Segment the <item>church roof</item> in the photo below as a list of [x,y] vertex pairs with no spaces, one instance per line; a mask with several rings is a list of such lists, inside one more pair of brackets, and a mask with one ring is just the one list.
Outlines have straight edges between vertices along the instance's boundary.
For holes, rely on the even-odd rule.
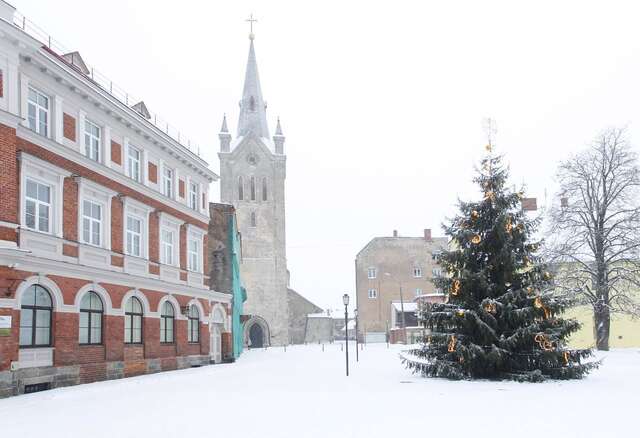
[[257,137],[269,138],[269,133],[266,115],[266,104],[263,98],[260,83],[254,45],[254,39],[250,37],[250,43],[248,59],[246,68],[245,79],[242,98],[240,102],[240,112],[238,126],[238,136],[246,136],[252,134]]

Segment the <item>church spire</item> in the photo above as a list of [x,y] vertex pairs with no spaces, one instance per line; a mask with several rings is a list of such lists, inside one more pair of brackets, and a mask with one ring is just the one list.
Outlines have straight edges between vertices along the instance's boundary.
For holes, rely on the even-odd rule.
[[251,134],[255,135],[259,137],[269,138],[269,133],[266,115],[266,104],[263,99],[260,83],[254,47],[254,36],[253,32],[249,35],[250,44],[242,98],[240,102],[240,112],[238,126],[238,136],[245,136]]

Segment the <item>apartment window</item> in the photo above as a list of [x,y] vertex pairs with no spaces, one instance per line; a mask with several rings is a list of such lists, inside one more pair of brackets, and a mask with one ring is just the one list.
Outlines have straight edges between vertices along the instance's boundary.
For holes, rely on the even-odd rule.
[[163,167],[163,193],[169,197],[173,197],[173,176],[174,174],[173,170],[167,167]]
[[124,330],[124,342],[129,344],[142,343],[142,322],[143,314],[142,305],[139,299],[135,297],[131,297],[127,302],[125,308],[125,317],[124,322],[125,326]]
[[250,226],[253,227],[257,227],[257,223],[256,214],[255,212],[251,212],[250,217]]
[[421,296],[423,294],[423,290],[421,288],[417,288],[416,287],[415,292],[416,297]]
[[102,344],[102,331],[103,305],[101,300],[97,293],[90,291],[82,298],[80,306],[79,333],[79,344]]
[[162,263],[169,265],[174,265],[174,232],[164,229],[161,232],[161,253]]
[[422,276],[422,269],[419,267],[414,267],[413,270],[413,274],[414,278],[421,278]]
[[267,201],[268,198],[267,193],[267,182],[266,177],[262,179],[262,199],[263,201]]
[[189,205],[193,210],[197,210],[198,200],[198,187],[197,183],[190,182],[189,187]]
[[20,319],[19,342],[20,347],[45,347],[51,345],[51,329],[52,311],[53,309],[51,296],[45,288],[39,285],[31,285],[23,294],[21,302]]
[[257,200],[256,199],[256,190],[255,177],[252,176],[250,179],[250,199],[253,201]]
[[100,246],[102,242],[102,205],[89,200],[83,200],[83,241],[91,245]]
[[51,229],[51,186],[43,184],[27,178],[26,183],[25,206],[25,223],[27,228],[32,230],[49,233]]
[[48,136],[49,116],[49,98],[39,91],[30,87],[28,94],[28,118],[29,128],[41,135]]
[[432,270],[432,274],[434,278],[436,278],[441,277],[442,273],[441,269],[439,268],[433,268]]
[[375,289],[369,289],[368,292],[368,298],[371,299],[376,299],[377,297],[377,290]]
[[199,317],[199,313],[198,309],[195,305],[191,305],[189,310],[188,319],[188,343],[199,343],[199,328],[200,324]]
[[372,268],[368,268],[368,278],[371,279],[375,279],[377,276],[377,270],[378,269],[370,267]]
[[85,145],[85,155],[91,159],[95,161],[100,161],[100,147],[101,131],[100,127],[88,120],[85,120],[85,133],[84,137]]
[[127,168],[128,176],[133,179],[139,182],[141,181],[141,151],[134,147],[129,146],[127,156]]
[[198,239],[194,238],[189,238],[188,245],[188,268],[190,271],[199,272],[200,270],[200,264],[199,260],[200,256],[200,243]]
[[160,334],[160,343],[174,343],[174,332],[175,312],[173,307],[171,303],[166,300],[162,307],[161,317]]
[[142,257],[142,220],[133,216],[127,216],[126,223],[126,248],[127,254],[138,257]]
[[244,193],[243,178],[241,175],[238,179],[238,199],[240,200],[244,200]]

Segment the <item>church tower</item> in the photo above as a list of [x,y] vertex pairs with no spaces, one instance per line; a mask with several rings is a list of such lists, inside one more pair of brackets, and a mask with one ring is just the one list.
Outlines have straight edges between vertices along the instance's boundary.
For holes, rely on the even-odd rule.
[[244,324],[245,341],[251,348],[271,345],[281,345],[289,342],[288,279],[285,244],[285,187],[286,157],[284,153],[284,135],[278,118],[274,137],[270,138],[266,114],[267,105],[263,98],[258,72],[254,44],[254,36],[251,32],[249,51],[240,108],[236,138],[230,135],[225,115],[219,135],[220,151],[221,201],[235,206],[238,225],[242,240],[242,253],[241,276],[248,297],[243,309],[250,317]]

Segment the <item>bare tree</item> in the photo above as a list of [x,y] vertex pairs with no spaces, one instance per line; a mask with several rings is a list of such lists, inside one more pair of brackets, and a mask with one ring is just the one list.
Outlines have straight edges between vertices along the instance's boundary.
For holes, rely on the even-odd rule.
[[573,295],[578,303],[591,305],[594,314],[596,349],[608,351],[611,314],[615,311],[639,315],[639,306],[633,295],[640,285],[640,208],[638,202],[638,195],[640,191],[640,174],[636,153],[632,151],[628,142],[625,129],[613,128],[604,131],[595,139],[591,147],[560,164],[557,175],[560,186],[560,193],[550,212],[550,233],[546,243],[549,260],[557,266],[556,283],[561,289]]

